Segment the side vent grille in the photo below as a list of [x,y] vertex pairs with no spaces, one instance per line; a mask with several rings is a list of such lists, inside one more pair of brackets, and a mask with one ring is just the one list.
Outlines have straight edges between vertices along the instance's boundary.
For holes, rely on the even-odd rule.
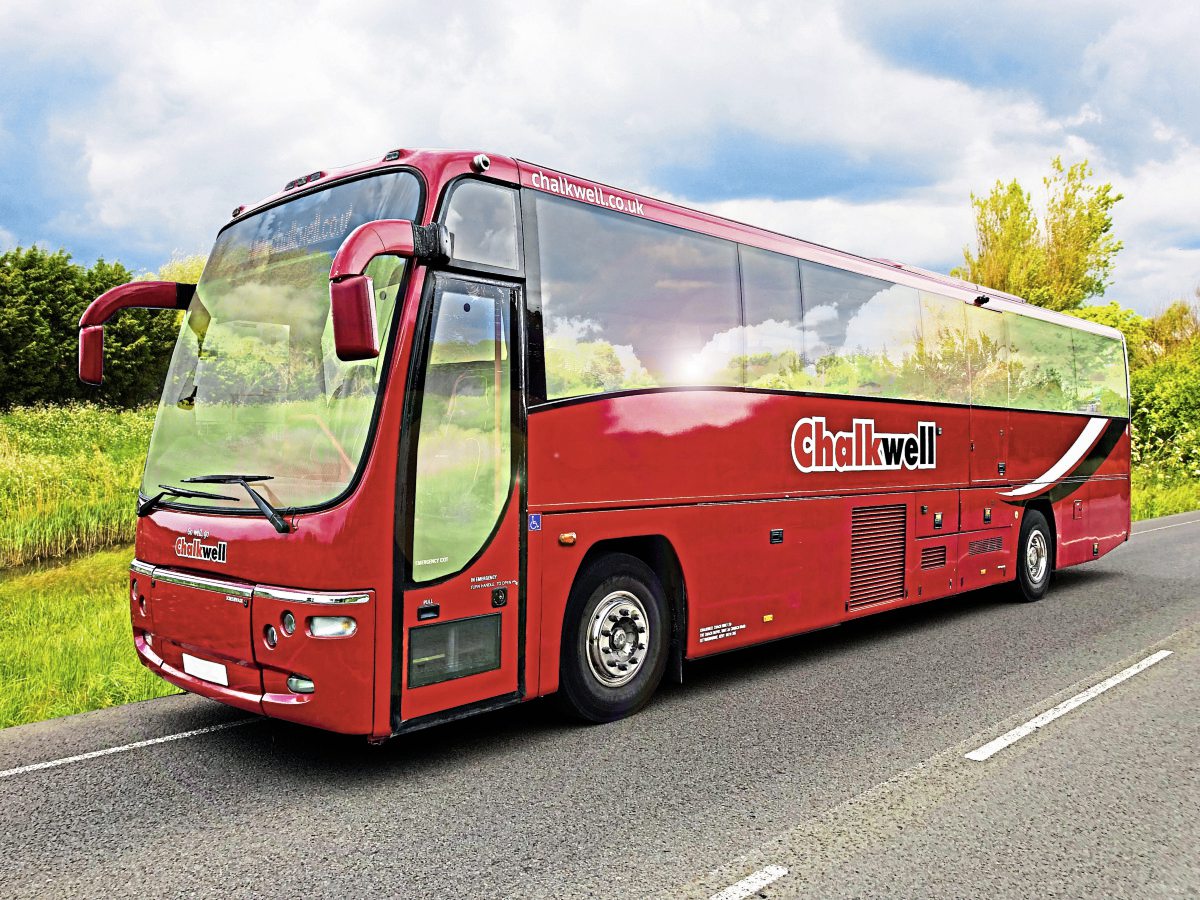
[[856,508],[852,510],[851,559],[850,587],[848,608],[852,609],[901,599],[904,595],[907,507],[903,505]]
[[996,551],[1001,550],[1003,546],[1003,539],[999,536],[989,538],[970,541],[968,547],[968,555],[973,556]]
[[921,549],[921,569],[933,569],[945,567],[947,555],[945,544],[940,546],[928,547]]

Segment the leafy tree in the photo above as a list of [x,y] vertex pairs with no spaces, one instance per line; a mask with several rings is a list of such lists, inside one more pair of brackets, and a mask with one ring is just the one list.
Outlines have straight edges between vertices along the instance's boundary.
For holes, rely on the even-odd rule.
[[1134,443],[1133,448],[1134,463],[1149,464],[1165,469],[1181,469],[1194,479],[1200,477],[1200,339],[1193,342],[1133,372],[1131,377]]
[[1156,356],[1168,356],[1193,344],[1200,335],[1200,312],[1196,305],[1182,300],[1173,303],[1147,323],[1146,334],[1147,341]]
[[1123,246],[1112,234],[1112,209],[1123,197],[1109,183],[1098,185],[1089,182],[1093,173],[1086,160],[1065,168],[1059,156],[1051,162],[1051,174],[1042,180],[1047,193],[1046,213],[1040,223],[1029,193],[1015,179],[1006,185],[998,180],[987,197],[970,196],[976,219],[976,248],[964,247],[964,265],[951,270],[954,276],[1021,296],[1038,305],[1057,310],[1075,310],[1091,297],[1102,296],[1110,281],[1114,258]]
[[186,255],[175,252],[171,259],[162,265],[156,273],[151,273],[141,276],[139,280],[155,280],[194,284],[198,282],[208,258],[204,254]]
[[121,314],[105,328],[106,360],[104,385],[95,389],[79,383],[77,375],[78,322],[87,304],[108,289],[130,281],[133,275],[122,265],[99,260],[89,268],[75,263],[64,249],[51,253],[37,247],[17,248],[0,255],[0,407],[85,399],[116,406],[137,406],[158,396],[174,340],[177,314],[170,312]]

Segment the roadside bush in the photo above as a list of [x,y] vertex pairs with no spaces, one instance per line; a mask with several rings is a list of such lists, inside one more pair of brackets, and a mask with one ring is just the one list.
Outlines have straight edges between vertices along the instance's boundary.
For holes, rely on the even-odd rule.
[[72,262],[70,254],[63,250],[52,253],[33,247],[0,253],[0,409],[40,403],[62,403],[84,399],[111,406],[134,407],[158,397],[176,334],[178,313],[170,311],[119,314],[105,329],[106,363],[104,384],[98,388],[83,385],[77,378],[78,321],[88,303],[107,290],[131,280],[133,276],[123,265],[99,260],[89,268]]

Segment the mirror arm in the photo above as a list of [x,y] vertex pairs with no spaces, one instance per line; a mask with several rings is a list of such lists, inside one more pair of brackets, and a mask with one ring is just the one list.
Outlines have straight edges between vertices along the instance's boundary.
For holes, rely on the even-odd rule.
[[195,292],[197,285],[168,282],[147,281],[133,282],[110,289],[92,302],[85,310],[80,320],[80,328],[102,326],[120,310],[129,308],[168,309],[186,310]]
[[363,274],[372,259],[380,255],[396,255],[428,263],[443,263],[449,260],[452,249],[452,240],[449,230],[443,225],[435,224],[420,226],[405,220],[378,220],[363,224],[350,233],[343,242],[334,257],[330,271],[330,281],[334,282]]

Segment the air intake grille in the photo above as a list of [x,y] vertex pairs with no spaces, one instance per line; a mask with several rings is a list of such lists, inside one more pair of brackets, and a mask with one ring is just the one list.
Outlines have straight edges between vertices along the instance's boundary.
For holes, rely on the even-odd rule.
[[947,554],[945,545],[929,547],[921,549],[921,569],[933,569],[945,567]]
[[854,608],[901,599],[904,594],[907,507],[903,505],[855,508],[852,512],[851,561],[850,589],[848,608]]
[[1002,549],[1003,543],[1002,537],[998,536],[990,538],[975,540],[970,542],[968,546],[968,555],[972,556],[997,551]]

